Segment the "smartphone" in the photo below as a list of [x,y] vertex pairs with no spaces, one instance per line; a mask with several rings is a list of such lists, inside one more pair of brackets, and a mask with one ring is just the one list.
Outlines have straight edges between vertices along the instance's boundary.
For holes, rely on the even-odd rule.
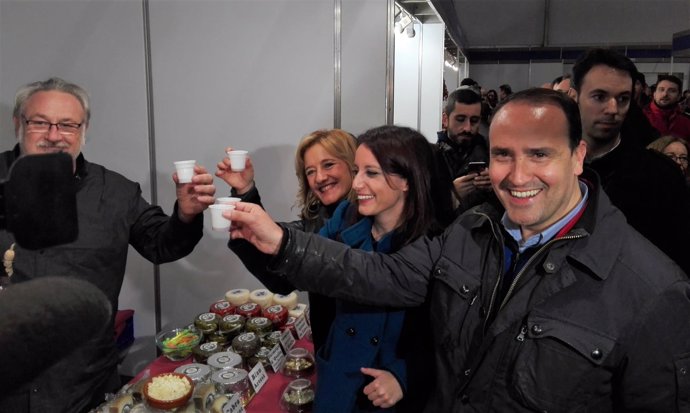
[[468,173],[479,173],[485,169],[487,168],[486,162],[481,161],[477,161],[475,162],[469,162],[468,167]]

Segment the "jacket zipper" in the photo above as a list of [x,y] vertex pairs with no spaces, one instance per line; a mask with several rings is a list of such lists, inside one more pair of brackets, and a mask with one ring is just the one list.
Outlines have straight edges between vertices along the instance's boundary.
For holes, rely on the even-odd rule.
[[520,342],[524,342],[526,333],[527,333],[527,327],[526,325],[522,325],[521,329],[518,335],[515,339]]
[[542,252],[558,241],[562,241],[576,239],[585,237],[583,235],[573,235],[569,236],[565,236],[560,238],[550,240],[545,244],[533,255],[529,258],[527,262],[518,273],[514,278],[499,308],[499,312],[503,308],[508,301],[512,293],[515,288],[521,277],[526,271],[535,259],[540,256]]
[[[495,284],[492,292],[491,297],[484,321],[483,326],[483,332],[487,332],[487,323],[491,317],[493,306],[494,306],[499,287],[501,283],[503,276],[503,264],[504,260],[503,255],[503,248],[499,248],[500,254],[500,261],[501,263],[497,277],[497,280]],[[498,241],[500,246],[504,245],[503,244],[503,238],[499,231],[497,233],[494,223],[487,214],[478,214],[483,216],[487,219],[490,224],[494,238]]]

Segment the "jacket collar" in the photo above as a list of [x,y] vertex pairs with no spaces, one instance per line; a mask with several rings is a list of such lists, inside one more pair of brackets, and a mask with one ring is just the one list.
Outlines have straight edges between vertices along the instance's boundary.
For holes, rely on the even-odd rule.
[[653,113],[664,118],[669,118],[675,116],[675,114],[682,112],[680,105],[676,104],[672,107],[668,108],[660,108],[653,100],[648,104],[648,109]]
[[[606,279],[615,265],[621,250],[624,237],[614,235],[620,231],[620,225],[627,225],[624,215],[617,209],[613,207],[607,195],[602,191],[599,177],[594,170],[586,168],[580,179],[588,185],[589,191],[589,199],[582,215],[578,221],[569,232],[561,238],[567,238],[573,237],[578,239],[567,241],[569,246],[566,252],[567,256],[589,269],[590,273],[600,279]],[[482,229],[487,230],[502,229],[500,222],[504,209],[500,204],[485,203],[470,210],[481,217],[473,222],[469,228],[473,231]],[[552,252],[556,251],[552,247]]]
[[367,251],[379,251],[383,252],[390,251],[392,246],[394,231],[385,235],[374,245],[373,239],[371,235],[371,231],[373,223],[370,217],[363,217],[359,221],[345,229],[340,233],[340,237],[343,243],[351,246],[355,246],[360,249]]

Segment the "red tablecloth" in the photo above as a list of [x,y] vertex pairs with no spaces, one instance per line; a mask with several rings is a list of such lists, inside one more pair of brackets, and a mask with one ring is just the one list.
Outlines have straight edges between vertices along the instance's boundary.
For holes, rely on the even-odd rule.
[[[251,401],[244,409],[249,413],[283,413],[280,407],[280,397],[287,384],[294,379],[283,375],[280,373],[273,373],[270,368],[267,371],[269,378],[267,382],[261,389],[259,393],[255,395]],[[173,371],[178,367],[193,362],[192,357],[181,361],[171,361],[164,356],[160,356],[144,368],[130,383],[136,383],[144,374],[148,370],[150,376]],[[313,343],[306,339],[302,339],[295,342],[295,347],[304,347],[313,353]],[[315,385],[315,375],[310,378]]]

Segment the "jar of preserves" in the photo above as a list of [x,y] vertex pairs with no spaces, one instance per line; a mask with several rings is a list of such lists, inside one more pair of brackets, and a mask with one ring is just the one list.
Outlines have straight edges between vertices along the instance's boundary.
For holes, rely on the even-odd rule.
[[236,307],[231,304],[225,300],[220,300],[213,303],[210,307],[209,311],[217,314],[221,317],[235,313]]
[[218,330],[219,325],[220,317],[219,315],[211,312],[207,312],[198,315],[195,319],[194,324],[196,328],[206,335]]
[[306,349],[301,347],[295,347],[290,350],[286,356],[285,362],[282,370],[283,374],[290,377],[301,378],[310,376],[315,371],[315,363],[313,355]]
[[258,304],[253,302],[249,302],[241,305],[236,308],[236,313],[243,316],[248,319],[255,317],[261,316],[262,307]]
[[315,393],[312,384],[308,379],[301,378],[294,380],[288,384],[281,397],[281,406],[284,411],[290,413],[310,413],[312,410]]
[[246,319],[244,316],[237,314],[231,314],[223,317],[220,322],[219,327],[219,331],[225,335],[229,341],[231,340],[241,333],[244,329],[246,321]]
[[280,340],[282,335],[281,331],[273,331],[262,338],[262,346],[266,347],[270,350],[281,342]]
[[212,355],[223,351],[222,345],[220,343],[213,341],[203,343],[197,346],[193,349],[194,360],[198,363],[206,363],[208,358]]
[[288,313],[288,309],[281,305],[277,304],[268,307],[263,310],[263,316],[269,319],[273,324],[275,329],[278,329],[284,325],[287,321],[289,315]]
[[199,384],[208,381],[210,378],[211,373],[211,369],[208,365],[197,363],[190,363],[179,367],[174,370],[174,372],[186,375],[196,384]]
[[248,369],[251,370],[257,363],[261,363],[266,370],[270,367],[270,363],[268,359],[269,353],[270,353],[270,349],[266,347],[260,347],[260,349],[256,352],[254,356],[251,356],[248,360]]
[[260,338],[270,333],[273,329],[273,324],[268,318],[264,317],[256,317],[247,321],[245,328],[247,332],[253,332],[257,334]]
[[211,380],[216,387],[217,392],[225,395],[229,397],[233,394],[238,394],[241,402],[245,407],[249,402],[255,393],[249,382],[247,370],[231,368],[229,369],[220,370],[212,374]]
[[232,343],[232,347],[235,352],[240,355],[243,359],[247,359],[255,354],[259,350],[260,346],[260,339],[255,333],[251,332],[247,332],[241,334],[233,339]]
[[207,364],[215,371],[222,370],[230,368],[238,368],[242,366],[242,359],[240,355],[229,351],[224,352],[220,352],[212,354],[207,360]]

